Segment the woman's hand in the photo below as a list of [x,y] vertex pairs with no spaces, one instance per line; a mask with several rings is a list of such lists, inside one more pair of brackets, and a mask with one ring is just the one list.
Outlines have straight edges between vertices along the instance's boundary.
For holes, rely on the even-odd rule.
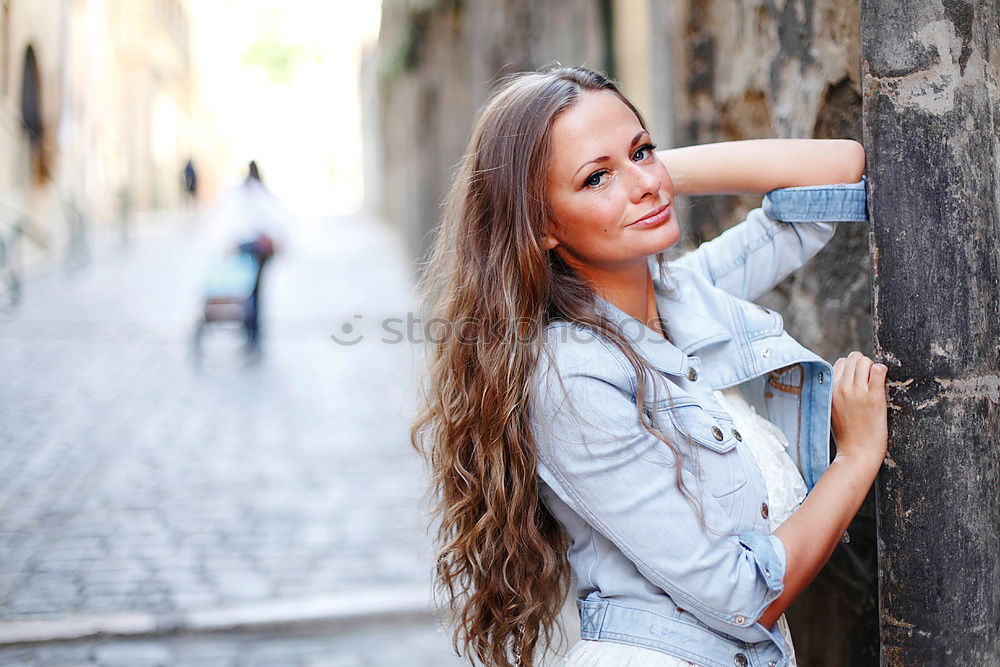
[[831,425],[836,439],[838,456],[869,459],[880,462],[885,458],[887,450],[887,404],[885,390],[885,382],[888,369],[884,364],[877,364],[857,351],[853,351],[845,358],[838,359],[834,366],[834,382]]

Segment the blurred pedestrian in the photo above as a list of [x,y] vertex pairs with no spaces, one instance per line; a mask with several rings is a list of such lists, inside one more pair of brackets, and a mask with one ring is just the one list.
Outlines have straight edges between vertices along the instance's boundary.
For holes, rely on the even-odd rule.
[[256,267],[256,273],[250,297],[246,304],[243,321],[246,338],[246,352],[253,357],[261,353],[261,325],[263,279],[270,260],[287,246],[290,236],[291,216],[281,202],[264,184],[257,161],[250,161],[243,182],[225,193],[213,218],[213,228],[209,233],[214,239],[211,247],[233,253],[240,253],[252,259]]
[[186,203],[190,205],[196,201],[198,184],[197,174],[192,159],[189,158],[186,163],[183,172],[184,187],[186,196]]

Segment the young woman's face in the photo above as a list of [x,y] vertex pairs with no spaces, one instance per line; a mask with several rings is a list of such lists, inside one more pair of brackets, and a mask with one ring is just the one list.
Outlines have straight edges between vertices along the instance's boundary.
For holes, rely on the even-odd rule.
[[549,222],[543,241],[546,248],[555,248],[570,266],[610,271],[632,265],[675,244],[679,236],[678,225],[673,214],[673,183],[667,170],[654,151],[649,134],[642,128],[636,115],[613,93],[606,91],[589,91],[582,94],[576,103],[557,117],[551,129],[552,150],[547,182],[549,202],[555,219]]

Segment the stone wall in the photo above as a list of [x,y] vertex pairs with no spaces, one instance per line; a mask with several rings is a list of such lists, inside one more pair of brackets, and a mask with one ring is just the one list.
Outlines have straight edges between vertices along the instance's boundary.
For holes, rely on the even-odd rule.
[[[693,0],[671,4],[655,28],[663,40],[679,45],[671,50],[672,108],[673,145],[769,137],[851,138],[861,141],[860,43],[858,2],[843,0]],[[878,663],[877,594],[873,503],[871,495],[849,531],[853,542],[839,547],[830,563],[788,613],[801,665],[873,665]],[[872,354],[867,225],[845,224],[813,261],[764,298],[764,303],[782,313],[786,328],[801,342],[831,362],[854,348]],[[692,199],[686,216],[691,244],[712,237],[741,219],[747,209],[759,205],[760,197],[717,197]]]
[[604,36],[601,3],[558,0],[535,2],[528,0],[431,0],[423,1],[385,0],[378,48],[379,108],[382,139],[381,180],[375,188],[382,193],[382,214],[404,230],[412,256],[419,257],[425,253],[454,169],[465,150],[475,113],[498,78],[514,72],[532,69],[554,61],[604,68]]

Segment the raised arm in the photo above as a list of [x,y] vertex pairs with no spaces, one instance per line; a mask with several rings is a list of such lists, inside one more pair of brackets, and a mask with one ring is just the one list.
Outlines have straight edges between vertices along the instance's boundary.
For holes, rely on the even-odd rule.
[[865,184],[863,180],[849,184],[797,186],[773,190],[764,197],[761,207],[751,210],[743,221],[671,263],[677,269],[688,269],[708,280],[712,284],[742,299],[754,301],[815,255],[834,234],[834,222],[863,222],[867,220]]
[[761,139],[706,144],[656,151],[670,172],[677,195],[742,194],[762,194],[778,188],[839,183],[854,183],[860,179],[865,167],[865,153],[862,145],[852,140],[788,139]]
[[852,140],[823,140],[769,139],[718,143],[667,150],[657,153],[672,174],[677,194],[700,195],[726,193],[767,193],[760,208],[752,210],[744,221],[675,261],[675,266],[688,268],[705,277],[713,284],[743,299],[755,300],[812,257],[833,235],[835,222],[865,221],[864,148]]

